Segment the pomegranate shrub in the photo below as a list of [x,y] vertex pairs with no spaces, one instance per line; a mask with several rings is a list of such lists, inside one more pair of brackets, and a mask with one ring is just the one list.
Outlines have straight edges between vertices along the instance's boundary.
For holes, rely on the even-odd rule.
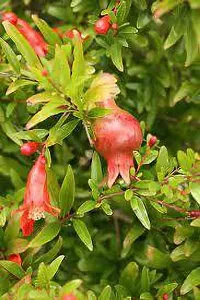
[[0,174],[1,182],[0,193],[0,296],[1,300],[12,299],[102,300],[157,299],[200,299],[199,239],[200,215],[200,170],[199,139],[199,76],[199,1],[141,1],[137,0],[105,1],[86,0],[82,1],[26,1],[19,3],[15,0],[0,2],[1,24],[1,55],[0,76],[1,82],[0,125]]

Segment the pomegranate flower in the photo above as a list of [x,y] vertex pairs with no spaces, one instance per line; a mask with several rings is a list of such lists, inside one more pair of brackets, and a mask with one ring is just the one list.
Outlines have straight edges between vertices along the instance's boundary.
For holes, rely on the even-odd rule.
[[13,13],[6,13],[3,15],[3,19],[4,21],[6,20],[13,24],[25,38],[29,43],[36,53],[37,55],[42,57],[46,55],[48,51],[48,47],[46,42],[44,40],[40,33],[35,30],[25,21],[19,18]]
[[8,260],[12,262],[14,262],[21,266],[22,262],[22,260],[19,254],[11,254],[10,256],[9,254]]
[[22,230],[24,236],[29,236],[33,231],[33,226],[35,221],[45,217],[44,212],[48,212],[54,216],[57,216],[59,212],[59,209],[51,206],[50,202],[50,198],[47,187],[47,176],[45,167],[46,161],[45,156],[41,153],[33,166],[28,175],[26,187],[24,197],[24,201],[23,205],[19,208],[18,212],[23,212],[20,221],[20,226]]
[[111,113],[108,114],[101,118],[96,119],[93,125],[93,129],[95,137],[93,142],[96,149],[106,160],[108,165],[107,169],[108,173],[108,186],[110,189],[118,176],[120,174],[126,183],[130,185],[130,168],[134,165],[133,158],[133,151],[138,149],[141,145],[143,137],[142,136],[142,131],[139,123],[131,114],[124,110],[118,107],[113,99],[109,99],[99,103],[99,106],[111,109]]

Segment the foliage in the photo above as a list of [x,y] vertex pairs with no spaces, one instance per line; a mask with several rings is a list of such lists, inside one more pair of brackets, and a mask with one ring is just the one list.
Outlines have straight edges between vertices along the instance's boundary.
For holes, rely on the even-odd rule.
[[[0,121],[0,176],[1,180],[0,213],[0,291],[1,299],[64,299],[64,295],[72,293],[79,299],[164,299],[163,295],[167,294],[169,299],[200,299],[199,241],[200,213],[200,157],[198,152],[200,141],[198,128],[200,91],[199,87],[200,5],[198,0],[179,1],[175,0],[151,1],[123,0],[118,4],[116,15],[113,10],[117,1],[78,0],[50,1],[46,2],[29,0],[8,2],[4,0],[0,5],[1,12],[9,7],[39,30],[48,44],[48,54],[44,57],[38,57],[23,35],[8,20],[1,24],[0,52],[1,56],[0,75],[1,86]],[[100,108],[96,105],[100,100],[115,97],[122,107],[135,115],[141,121],[144,137],[142,147],[134,152],[135,166],[130,169],[132,183],[128,186],[119,178],[110,190],[103,182],[105,174],[105,163],[92,148],[93,133],[92,126],[94,120],[110,113],[108,109]],[[23,237],[20,228],[20,216],[16,211],[22,202],[28,173],[37,154],[30,158],[21,156],[19,148],[26,141],[35,141],[46,145],[45,154],[48,164],[47,168],[48,188],[52,204],[60,210],[58,218],[45,212],[45,219],[37,220],[31,237]],[[107,35],[96,35],[92,27],[99,17],[108,14],[112,22],[119,25],[117,30],[110,29]],[[21,254],[22,266],[8,259],[11,254]],[[84,35],[74,34],[74,38],[67,37],[65,32],[76,27]],[[149,132],[156,134],[160,141],[150,147],[148,143],[150,136]],[[55,26],[63,33],[61,37],[53,30]]]

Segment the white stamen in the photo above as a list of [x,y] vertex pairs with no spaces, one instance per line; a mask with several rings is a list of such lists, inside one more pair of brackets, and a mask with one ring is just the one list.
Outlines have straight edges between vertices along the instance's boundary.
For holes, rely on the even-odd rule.
[[44,212],[39,209],[39,208],[36,207],[32,209],[29,213],[29,219],[35,220],[36,221],[42,219],[40,218],[45,218],[45,216]]

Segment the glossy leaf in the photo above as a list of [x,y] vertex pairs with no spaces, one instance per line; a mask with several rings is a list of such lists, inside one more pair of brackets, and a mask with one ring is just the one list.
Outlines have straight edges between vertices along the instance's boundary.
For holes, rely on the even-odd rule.
[[16,45],[19,51],[24,57],[29,65],[32,66],[41,66],[40,62],[35,52],[24,37],[23,36],[18,30],[18,29],[9,22],[4,20],[3,25],[7,33],[14,42]]
[[69,212],[72,207],[74,202],[75,192],[75,181],[73,171],[70,165],[69,164],[67,171],[67,172],[62,184],[59,195],[59,206],[61,210],[61,216],[63,217]]
[[78,219],[73,219],[73,226],[77,234],[81,240],[86,246],[91,252],[93,250],[93,246],[91,237],[89,232],[84,222]]
[[0,43],[3,50],[6,55],[7,58],[10,64],[15,72],[15,73],[20,74],[20,64],[16,55],[12,49],[9,45],[9,44],[5,42],[1,37],[0,39]]
[[32,18],[36,25],[39,29],[43,35],[46,40],[50,45],[61,44],[61,41],[57,33],[55,33],[49,25],[43,20],[39,18],[35,15],[32,15]]
[[30,241],[29,246],[31,248],[41,247],[43,245],[47,243],[57,236],[60,230],[61,226],[59,222],[52,222],[42,228],[42,230]]

